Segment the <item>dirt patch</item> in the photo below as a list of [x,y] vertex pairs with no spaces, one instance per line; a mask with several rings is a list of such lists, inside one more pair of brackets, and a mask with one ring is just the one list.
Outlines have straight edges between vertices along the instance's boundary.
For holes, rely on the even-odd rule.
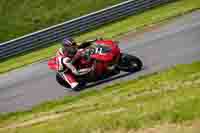
[[0,128],[0,131],[11,129],[19,128],[28,126],[44,122],[48,120],[51,120],[60,118],[64,116],[65,115],[66,115],[66,113],[64,114],[57,114],[46,116],[39,118],[27,121],[24,122],[19,124],[20,123],[16,123],[9,126],[8,127]]

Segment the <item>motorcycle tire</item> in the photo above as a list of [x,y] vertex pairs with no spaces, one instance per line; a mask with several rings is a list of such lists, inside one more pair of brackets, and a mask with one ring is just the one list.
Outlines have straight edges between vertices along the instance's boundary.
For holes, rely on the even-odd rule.
[[143,66],[143,64],[141,60],[137,57],[132,55],[124,54],[122,54],[119,62],[119,66],[118,64],[120,70],[128,72],[136,72],[141,70]]
[[56,75],[56,81],[62,86],[68,88],[70,88],[70,86],[63,78],[58,72]]

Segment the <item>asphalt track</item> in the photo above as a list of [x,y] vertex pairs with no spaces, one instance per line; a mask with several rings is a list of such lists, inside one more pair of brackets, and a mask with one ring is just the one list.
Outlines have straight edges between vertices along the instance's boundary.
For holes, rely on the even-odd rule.
[[[124,52],[136,55],[142,59],[144,63],[144,67],[142,71],[134,74],[121,73],[120,75],[117,75],[108,80],[102,81],[98,83],[93,84],[94,88],[101,88],[106,85],[121,81],[135,78],[139,76],[154,72],[159,71],[175,64],[190,63],[194,61],[200,60],[200,11],[197,11],[174,20],[169,23],[162,26],[154,28],[147,32],[140,34],[136,36],[134,33],[130,33],[122,37],[120,46]],[[66,90],[55,82],[55,73],[48,70],[46,61],[42,62],[33,64],[21,69],[15,70],[6,74],[0,75],[0,112],[10,112],[22,110],[29,109],[33,106],[45,101],[56,99],[60,97],[78,94],[78,92],[74,92],[70,90]]]

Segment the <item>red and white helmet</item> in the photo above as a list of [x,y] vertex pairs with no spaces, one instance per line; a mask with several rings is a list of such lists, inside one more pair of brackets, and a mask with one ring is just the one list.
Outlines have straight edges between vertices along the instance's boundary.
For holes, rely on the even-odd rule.
[[64,46],[62,47],[70,47],[76,45],[76,43],[73,38],[65,38],[63,41],[62,45]]

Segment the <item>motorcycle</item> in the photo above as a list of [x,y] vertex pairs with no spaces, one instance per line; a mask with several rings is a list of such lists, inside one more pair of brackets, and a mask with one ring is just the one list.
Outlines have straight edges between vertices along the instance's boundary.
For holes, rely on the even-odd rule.
[[[92,42],[83,50],[85,55],[87,55],[88,58],[83,57],[76,65],[77,68],[91,67],[93,66],[94,67],[93,71],[90,72],[84,75],[79,76],[75,75],[71,72],[71,70],[66,67],[64,72],[58,72],[58,68],[57,66],[59,63],[58,56],[51,58],[48,62],[48,68],[56,72],[56,79],[59,84],[65,87],[70,88],[69,81],[64,76],[65,73],[70,74],[75,77],[75,79],[82,85],[80,86],[85,86],[87,83],[92,82],[103,79],[108,77],[114,73],[117,74],[121,72],[119,71],[131,72],[131,73],[139,71],[142,69],[143,65],[142,61],[137,57],[129,54],[122,53],[119,47],[118,46],[118,42],[112,40],[108,40],[100,39],[101,40],[96,40]],[[110,70],[108,70],[108,64],[112,64],[109,66],[114,67]],[[80,89],[79,87],[78,90]]]

